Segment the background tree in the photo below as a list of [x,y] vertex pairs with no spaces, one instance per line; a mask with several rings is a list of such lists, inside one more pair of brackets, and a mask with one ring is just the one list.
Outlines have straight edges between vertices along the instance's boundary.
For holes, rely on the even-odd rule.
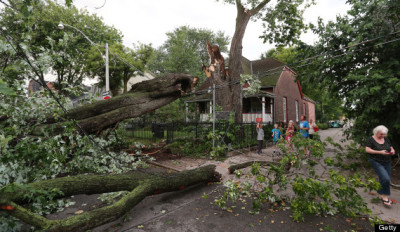
[[[5,36],[12,38],[14,45],[19,44],[24,48],[29,49],[28,53],[33,62],[35,60],[41,61],[38,64],[46,63],[46,67],[38,68],[39,72],[43,75],[47,72],[51,71],[56,75],[55,86],[59,90],[63,88],[62,83],[67,82],[72,85],[77,85],[81,84],[84,77],[84,70],[87,54],[93,47],[77,30],[67,27],[63,30],[59,30],[57,26],[60,21],[78,28],[94,42],[99,44],[119,42],[122,43],[122,36],[120,32],[113,27],[105,25],[101,18],[95,15],[90,14],[84,10],[78,10],[75,6],[65,7],[53,1],[48,0],[44,1],[34,1],[29,5],[27,15],[24,14],[24,10],[27,6],[24,1],[18,0],[10,0],[9,3],[14,8],[6,7],[0,11],[0,26],[7,32]],[[16,53],[10,57],[10,54],[0,53],[0,59],[8,60],[2,68],[5,75],[13,79],[22,79],[27,78],[27,73],[29,78],[35,78],[35,74],[27,67],[29,72],[22,72],[25,74],[19,76],[21,67],[20,61],[22,60],[21,54]],[[15,66],[19,64],[19,68]]]
[[[195,28],[188,26],[181,26],[172,31],[167,33],[167,39],[164,44],[155,50],[153,55],[147,66],[149,70],[158,75],[164,75],[168,73],[187,73],[199,77],[201,83],[207,78],[201,68],[202,64],[206,64],[209,62],[209,58],[205,44],[209,41],[214,44],[217,44],[220,48],[221,52],[227,52],[227,46],[229,43],[229,37],[220,31],[216,32],[206,29]],[[154,113],[144,116],[145,120],[150,119],[155,121],[159,120],[178,121],[184,121],[186,116],[184,100],[183,99],[179,99],[169,105],[156,110]],[[191,105],[188,107],[195,107]]]
[[[126,47],[121,44],[113,44],[109,45],[109,73],[110,89],[113,96],[117,96],[119,93],[122,86],[123,89],[123,93],[128,93],[128,81],[136,75],[143,74],[145,67],[153,52],[153,48],[149,45],[138,43],[137,45],[133,45],[134,49]],[[92,78],[100,78],[99,86],[101,87],[105,86],[105,74],[104,61],[98,49],[99,48],[92,47],[91,51],[87,58],[86,74]],[[129,65],[120,60],[122,59],[131,64]],[[104,49],[101,49],[104,55]]]
[[151,71],[163,75],[167,73],[188,73],[202,78],[200,81],[204,81],[205,76],[201,69],[202,64],[207,64],[209,59],[206,46],[205,45],[206,41],[210,41],[211,43],[216,44],[220,47],[221,52],[227,52],[227,46],[229,43],[229,37],[220,31],[216,32],[206,29],[195,28],[188,26],[181,26],[170,32],[166,33],[167,39],[162,46],[157,49],[148,66]]
[[330,83],[330,90],[344,101],[346,115],[351,119],[355,120],[351,131],[354,139],[359,142],[363,142],[376,126],[383,124],[389,128],[389,135],[395,146],[399,149],[400,133],[400,68],[399,64],[400,56],[400,45],[398,34],[400,27],[400,2],[379,0],[375,1],[367,0],[349,2],[351,9],[348,15],[337,17],[336,22],[329,22],[325,24],[320,20],[314,31],[320,36],[320,40],[315,48],[309,51],[315,54],[325,52],[324,56],[313,62],[315,72],[310,74],[316,82],[326,81]]
[[293,46],[289,47],[279,47],[270,49],[264,53],[262,53],[260,59],[274,58],[275,59],[285,63],[286,64],[290,66],[291,64],[295,63],[296,60],[297,48]]

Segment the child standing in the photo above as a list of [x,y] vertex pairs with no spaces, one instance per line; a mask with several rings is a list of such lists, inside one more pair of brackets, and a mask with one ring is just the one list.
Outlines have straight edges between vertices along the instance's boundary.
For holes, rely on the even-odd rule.
[[262,149],[264,137],[264,132],[262,128],[262,124],[258,123],[257,124],[257,132],[258,148],[257,152],[260,156],[262,153]]
[[295,131],[294,122],[291,120],[290,119],[287,130],[286,131],[286,137],[287,145],[289,148],[289,152],[292,152],[293,150],[293,144],[291,142],[293,135],[294,137]]
[[272,130],[273,144],[273,153],[276,153],[276,146],[281,136],[281,132],[278,128],[278,124],[274,124],[274,129]]

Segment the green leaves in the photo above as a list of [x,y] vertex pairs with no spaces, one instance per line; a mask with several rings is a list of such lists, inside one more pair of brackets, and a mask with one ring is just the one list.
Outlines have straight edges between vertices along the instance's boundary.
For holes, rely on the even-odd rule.
[[6,96],[16,96],[16,92],[5,83],[0,81],[0,93]]
[[243,86],[246,82],[248,85],[248,87],[244,89],[243,94],[245,96],[249,96],[254,95],[258,93],[261,87],[261,82],[258,78],[257,76],[246,74],[241,74],[241,78],[240,81]]
[[[224,195],[215,201],[216,204],[226,210],[226,204],[230,199],[233,203],[241,196],[251,196],[253,208],[249,213],[253,214],[258,212],[263,205],[281,201],[283,199],[290,199],[290,207],[292,211],[293,220],[302,221],[307,214],[324,215],[329,214],[331,215],[339,213],[348,216],[353,216],[359,213],[370,213],[363,198],[357,192],[357,188],[364,188],[366,192],[379,188],[379,184],[372,178],[356,173],[349,175],[340,172],[340,169],[334,169],[327,167],[330,165],[335,165],[335,158],[340,157],[347,158],[347,162],[359,159],[359,150],[351,146],[344,148],[338,143],[335,143],[331,138],[327,140],[337,149],[337,154],[334,159],[330,156],[324,158],[327,166],[321,163],[325,147],[325,143],[302,138],[300,134],[293,137],[292,142],[295,148],[295,152],[289,151],[286,145],[283,141],[278,145],[284,153],[279,164],[266,166],[262,166],[258,163],[254,163],[249,171],[235,172],[237,178],[247,177],[245,181],[238,181],[236,182],[230,181],[223,184],[226,188]],[[304,156],[304,147],[308,147],[312,151],[310,156]],[[291,189],[292,193],[288,194],[287,189]],[[326,171],[321,172],[322,168]]]
[[[79,11],[76,7],[71,6],[72,0],[65,2],[69,7],[59,4],[55,1],[17,0],[15,5],[22,7],[21,12],[29,16],[17,14],[12,10],[8,8],[3,9],[0,13],[0,28],[6,28],[8,45],[17,48],[19,44],[23,51],[12,54],[12,48],[3,53],[2,38],[0,40],[0,63],[5,64],[0,70],[4,72],[8,79],[24,79],[36,77],[38,72],[42,75],[52,70],[57,76],[55,88],[60,90],[64,87],[61,82],[66,81],[72,85],[80,85],[84,76],[85,67],[89,64],[87,62],[88,52],[93,45],[78,31],[80,31],[95,43],[102,44],[106,42],[111,43],[109,44],[122,42],[122,37],[120,32],[114,28],[106,25],[102,22],[102,19],[95,15],[91,15],[86,11]],[[69,26],[65,26],[64,30],[59,30],[57,26],[60,21]],[[26,57],[28,57],[33,67],[30,67],[26,62]],[[17,73],[16,70],[22,70]]]
[[264,23],[263,24],[265,30],[260,38],[264,38],[264,42],[274,43],[285,46],[298,43],[300,35],[308,29],[308,25],[304,24],[303,16],[304,10],[310,6],[310,4],[314,4],[314,1],[302,0],[296,0],[292,1],[280,1],[275,5],[268,7],[265,14],[262,18]]
[[[353,128],[349,132],[357,142],[363,143],[374,127],[383,124],[389,128],[389,135],[395,147],[399,147],[400,134],[396,128],[400,119],[399,111],[400,107],[396,102],[400,101],[399,89],[400,73],[400,68],[399,64],[400,56],[398,52],[400,45],[398,41],[394,41],[397,37],[392,33],[400,30],[400,19],[394,16],[400,14],[398,1],[390,1],[380,0],[375,1],[363,0],[359,1],[350,1],[351,9],[347,15],[337,17],[335,22],[321,23],[312,30],[320,36],[319,42],[312,48],[308,47],[309,51],[314,49],[313,55],[329,52],[324,61],[311,66],[303,73],[315,82],[327,81],[330,92],[344,102],[345,107],[343,109],[347,117],[355,120]],[[319,70],[315,73],[309,70]],[[352,47],[346,49],[347,45]],[[329,105],[322,102],[324,106]],[[339,51],[331,52],[339,49]]]

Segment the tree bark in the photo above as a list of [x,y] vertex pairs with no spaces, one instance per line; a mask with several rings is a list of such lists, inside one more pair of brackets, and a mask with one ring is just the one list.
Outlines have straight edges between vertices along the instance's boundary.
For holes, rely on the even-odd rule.
[[[271,0],[264,0],[252,9],[245,9],[240,0],[236,0],[237,14],[235,31],[231,43],[229,58],[229,74],[226,78],[222,78],[220,72],[215,71],[213,72],[211,68],[213,82],[217,85],[224,83],[228,85],[221,87],[216,93],[216,103],[222,107],[224,111],[228,111],[235,112],[235,122],[240,123],[242,122],[242,89],[240,83],[241,74],[243,73],[242,60],[242,41],[250,18],[260,12]],[[217,66],[216,70],[220,70],[222,68]]]
[[126,190],[131,192],[127,195],[112,205],[90,211],[63,219],[57,220],[50,220],[33,213],[17,204],[16,202],[22,202],[24,191],[17,192],[11,196],[0,196],[0,203],[12,206],[14,209],[6,212],[15,217],[41,230],[48,231],[85,231],[90,229],[115,220],[127,213],[137,204],[147,196],[182,189],[188,186],[200,183],[215,181],[219,181],[219,175],[215,171],[215,165],[206,166],[169,175],[161,175],[147,174],[139,172],[133,172],[124,174],[99,176],[93,175],[83,175],[72,177],[67,177],[36,182],[28,185],[38,190],[50,189],[57,188],[67,196],[79,194],[89,194],[120,191]]
[[228,167],[229,174],[231,174],[235,172],[237,170],[245,168],[254,164],[254,163],[258,163],[263,166],[272,165],[279,165],[279,162],[267,161],[251,161],[247,162],[239,164],[235,164]]
[[[170,103],[174,101],[186,93],[192,90],[193,79],[191,75],[185,74],[168,74],[167,76],[141,82],[133,85],[131,90],[127,93],[110,99],[96,102],[92,104],[86,105],[72,109],[67,113],[66,118],[75,120],[85,132],[91,134],[98,133],[105,129],[110,127],[123,120],[129,118],[134,118],[152,111]],[[53,118],[48,118],[47,124],[35,128],[34,135],[39,135],[43,134],[43,130],[51,131],[53,133],[58,133],[63,130],[62,125]]]

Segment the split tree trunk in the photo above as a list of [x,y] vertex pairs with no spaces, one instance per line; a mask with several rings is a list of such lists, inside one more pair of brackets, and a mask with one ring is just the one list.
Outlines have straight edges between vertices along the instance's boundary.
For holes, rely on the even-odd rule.
[[33,213],[17,204],[19,202],[23,202],[23,197],[24,191],[17,191],[10,196],[0,196],[0,203],[13,206],[14,210],[6,211],[11,215],[41,230],[48,231],[85,231],[115,220],[119,218],[131,210],[137,204],[147,196],[158,194],[164,192],[179,190],[191,185],[214,181],[219,181],[219,174],[215,172],[215,165],[211,165],[169,175],[163,175],[147,174],[139,172],[135,172],[124,174],[96,176],[98,175],[83,175],[72,177],[67,177],[49,180],[41,181],[29,184],[29,186],[37,190],[46,190],[56,188],[63,192],[65,196],[80,194],[89,194],[122,191],[132,191],[114,204],[60,220],[50,220]]
[[[229,58],[229,74],[225,79],[225,75],[221,75],[221,72],[214,71],[211,74],[214,79],[211,81],[217,85],[230,83],[230,85],[221,87],[216,93],[216,103],[222,107],[224,111],[228,111],[235,112],[235,122],[240,123],[242,122],[242,92],[241,85],[237,83],[240,82],[241,74],[243,74],[242,59],[242,43],[246,28],[250,18],[260,12],[271,0],[264,0],[252,9],[245,9],[240,0],[236,0],[237,14],[235,31],[231,43]],[[221,70],[217,63],[215,70]]]

